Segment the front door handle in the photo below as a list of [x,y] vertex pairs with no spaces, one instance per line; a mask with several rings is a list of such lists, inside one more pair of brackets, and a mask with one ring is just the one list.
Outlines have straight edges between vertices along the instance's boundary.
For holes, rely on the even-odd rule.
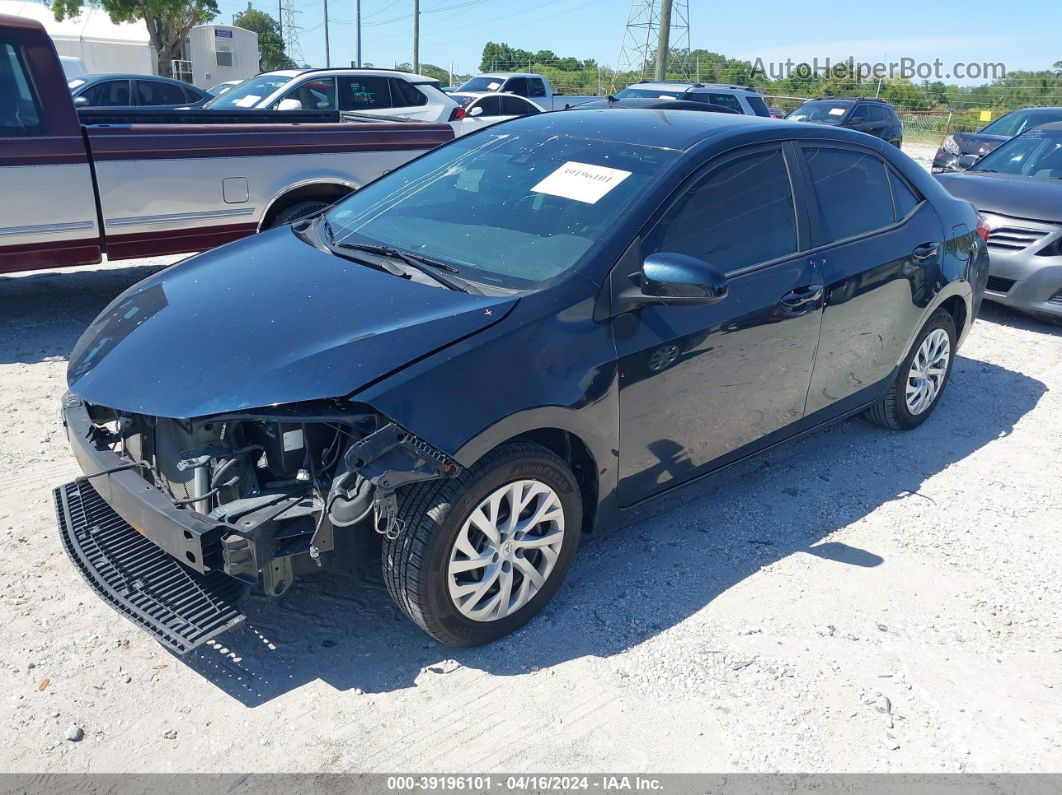
[[792,309],[802,308],[817,302],[822,298],[824,286],[820,284],[814,284],[796,288],[783,296],[780,302],[785,306]]
[[920,245],[913,249],[912,254],[913,259],[917,262],[926,262],[936,257],[939,250],[940,244],[933,242],[928,242]]

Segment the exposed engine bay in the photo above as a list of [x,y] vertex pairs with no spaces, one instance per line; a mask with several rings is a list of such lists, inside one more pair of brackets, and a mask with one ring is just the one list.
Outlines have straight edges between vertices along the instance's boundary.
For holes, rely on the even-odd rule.
[[351,406],[327,405],[313,407],[313,413],[235,414],[192,420],[161,418],[86,405],[95,446],[109,448],[122,462],[112,470],[84,475],[88,479],[122,469],[132,469],[170,500],[177,511],[193,512],[209,520],[209,530],[197,537],[185,530],[185,546],[170,553],[187,566],[203,572],[219,570],[252,585],[260,580],[269,596],[282,596],[298,574],[350,560],[350,550],[366,550],[375,532],[394,535],[400,532],[395,491],[406,484],[455,475],[460,468],[453,460],[369,408],[351,414]]

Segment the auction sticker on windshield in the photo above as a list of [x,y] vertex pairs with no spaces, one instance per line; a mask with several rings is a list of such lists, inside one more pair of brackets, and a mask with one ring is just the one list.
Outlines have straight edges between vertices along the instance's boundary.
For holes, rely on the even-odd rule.
[[596,203],[631,174],[632,172],[573,161],[568,161],[531,188],[532,192],[542,193],[592,204]]

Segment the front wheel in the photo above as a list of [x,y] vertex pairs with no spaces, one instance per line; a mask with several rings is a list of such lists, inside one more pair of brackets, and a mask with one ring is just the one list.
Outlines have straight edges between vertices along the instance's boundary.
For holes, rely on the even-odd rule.
[[500,638],[526,624],[557,593],[575,554],[583,521],[579,486],[569,466],[554,453],[532,442],[516,441],[500,446],[456,478],[417,485],[399,494],[399,517],[405,528],[394,540],[384,538],[382,554],[383,576],[393,600],[418,626],[442,643],[457,646],[477,646]]
[[948,311],[939,308],[930,318],[917,337],[911,350],[900,366],[898,373],[885,396],[863,414],[869,421],[895,429],[909,430],[917,427],[925,421],[935,409],[949,380],[953,364],[957,335],[954,319]]

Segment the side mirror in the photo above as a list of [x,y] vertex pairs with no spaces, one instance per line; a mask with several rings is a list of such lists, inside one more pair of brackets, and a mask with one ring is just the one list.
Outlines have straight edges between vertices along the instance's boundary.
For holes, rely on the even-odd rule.
[[962,155],[957,161],[957,165],[960,169],[965,170],[970,168],[977,163],[980,158],[977,154],[970,153]]
[[864,118],[856,116],[850,119],[848,123],[854,125],[861,124],[864,122]]
[[73,100],[73,104],[78,107],[83,107],[89,105],[89,99],[84,96],[78,96]]
[[277,110],[285,111],[302,110],[303,108],[301,101],[297,99],[289,98],[280,101],[277,106]]
[[481,115],[485,112],[482,106],[476,106],[470,111],[466,114],[470,117],[476,117]]
[[663,252],[651,255],[644,260],[640,273],[633,277],[641,284],[624,291],[620,296],[620,311],[628,311],[640,305],[651,303],[661,303],[687,305],[715,303],[727,297],[728,289],[726,277],[718,268],[704,261],[684,254]]

